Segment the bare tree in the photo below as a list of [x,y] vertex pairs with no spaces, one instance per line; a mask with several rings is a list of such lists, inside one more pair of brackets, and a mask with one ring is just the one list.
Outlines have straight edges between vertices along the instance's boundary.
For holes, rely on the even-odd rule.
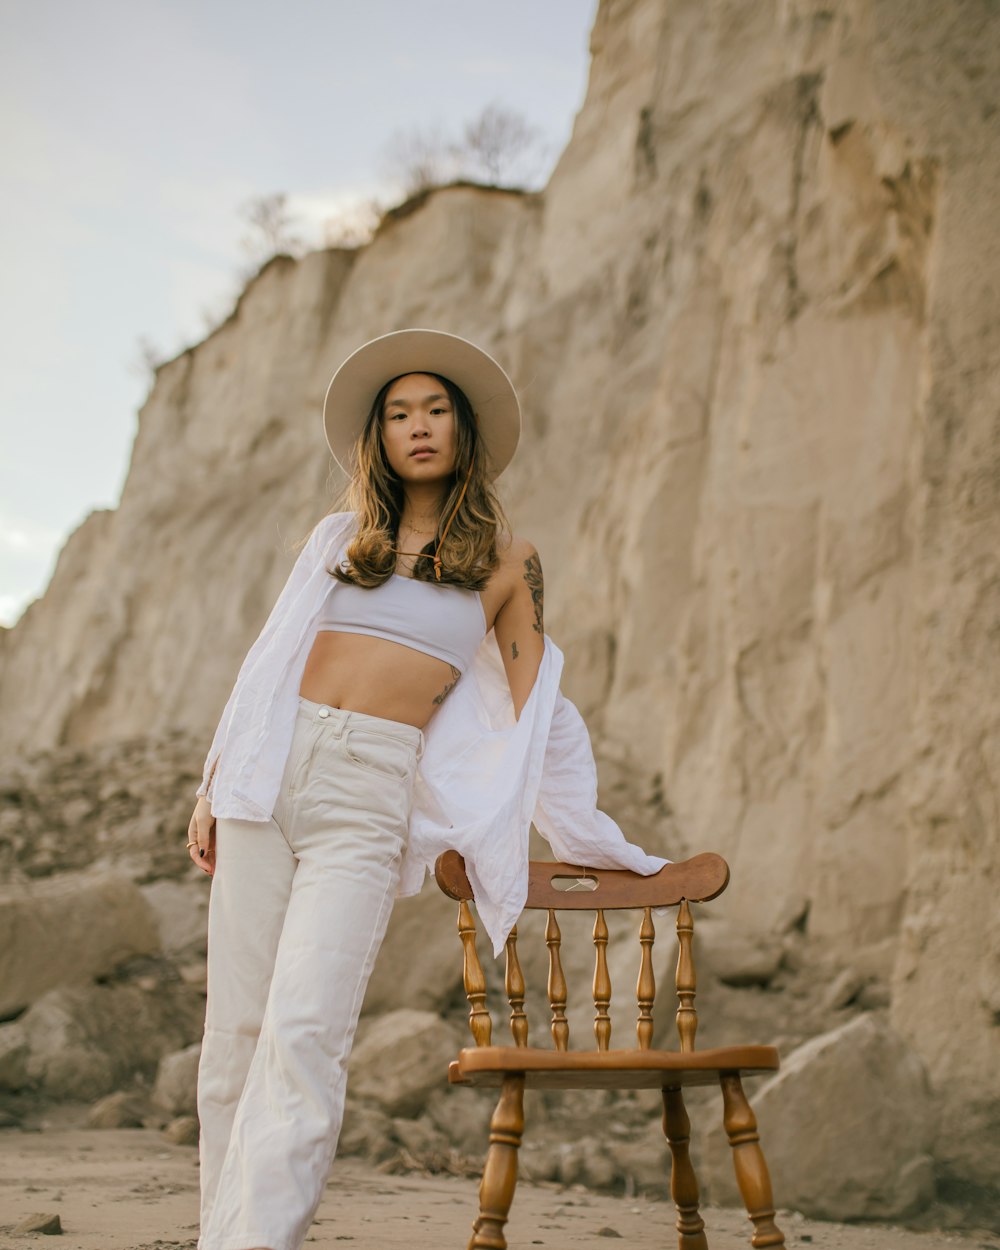
[[430,187],[443,184],[459,176],[454,144],[437,126],[423,129],[417,128],[395,132],[384,147],[383,168],[388,179],[400,187],[403,195],[408,198]]
[[534,184],[543,172],[548,156],[543,134],[521,114],[494,101],[485,107],[478,116],[466,123],[459,139],[450,138],[437,127],[395,132],[384,150],[383,167],[385,175],[397,184],[407,198],[429,188],[460,179],[502,186],[525,186]]
[[524,177],[524,169],[542,138],[542,132],[528,122],[522,114],[507,108],[498,102],[493,102],[485,107],[479,115],[464,126],[462,141],[456,146],[456,155],[467,176],[496,185],[509,185]]
[[285,193],[273,193],[252,198],[241,205],[240,214],[250,227],[252,231],[241,239],[241,245],[250,259],[252,269],[256,269],[271,257],[280,253],[294,254],[303,248],[302,240],[293,232],[294,220],[286,206],[287,197]]

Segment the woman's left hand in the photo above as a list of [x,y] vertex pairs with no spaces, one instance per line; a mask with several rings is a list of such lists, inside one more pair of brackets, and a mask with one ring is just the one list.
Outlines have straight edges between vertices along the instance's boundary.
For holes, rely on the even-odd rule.
[[215,860],[215,832],[216,820],[211,811],[211,804],[205,796],[199,796],[189,824],[188,835],[188,849],[190,857],[197,867],[209,875],[214,874]]

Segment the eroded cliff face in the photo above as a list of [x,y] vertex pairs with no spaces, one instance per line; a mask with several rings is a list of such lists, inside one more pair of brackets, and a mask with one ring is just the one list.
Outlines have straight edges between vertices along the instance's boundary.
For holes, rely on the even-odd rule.
[[204,342],[163,368],[144,408],[120,508],[92,515],[67,543],[47,593],[0,642],[4,749],[94,745],[167,727],[207,744],[240,662],[286,575],[296,541],[327,508],[333,486],[319,419],[324,388],[338,361],[367,338],[408,324],[447,328],[485,344],[508,366],[524,400],[524,442],[501,484],[517,529],[538,544],[546,574],[547,628],[568,657],[564,687],[586,716],[600,761],[603,803],[637,840],[672,857],[717,848],[733,866],[726,916],[756,934],[802,934],[820,971],[854,966],[890,989],[890,1020],[925,1060],[943,1101],[939,1158],[984,1181],[1000,1172],[1000,1138],[962,1161],[963,1116],[983,1135],[1000,1114],[1000,908],[998,672],[1000,464],[996,206],[1000,201],[1000,23],[989,4],[604,0],[594,24],[590,86],[571,141],[544,193],[532,196],[445,188],[357,253],[331,251],[272,262],[248,288],[234,317]]

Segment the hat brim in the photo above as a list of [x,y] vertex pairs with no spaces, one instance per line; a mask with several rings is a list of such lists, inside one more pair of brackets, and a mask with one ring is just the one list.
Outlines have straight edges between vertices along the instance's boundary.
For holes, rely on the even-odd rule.
[[324,429],[331,453],[347,474],[353,473],[353,452],[377,393],[389,379],[408,373],[421,372],[442,375],[456,384],[467,396],[476,415],[480,435],[486,451],[489,477],[496,478],[511,461],[519,439],[521,426],[520,404],[511,380],[496,360],[476,345],[459,336],[431,329],[409,328],[382,335],[363,344],[342,363],[329,382],[324,403]]

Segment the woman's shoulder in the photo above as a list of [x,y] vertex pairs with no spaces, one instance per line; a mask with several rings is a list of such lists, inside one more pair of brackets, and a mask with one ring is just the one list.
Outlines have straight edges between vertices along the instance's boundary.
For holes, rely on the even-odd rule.
[[534,543],[522,535],[511,535],[505,544],[501,541],[498,545],[498,553],[501,568],[521,572],[527,563],[533,560],[538,560],[538,552]]

